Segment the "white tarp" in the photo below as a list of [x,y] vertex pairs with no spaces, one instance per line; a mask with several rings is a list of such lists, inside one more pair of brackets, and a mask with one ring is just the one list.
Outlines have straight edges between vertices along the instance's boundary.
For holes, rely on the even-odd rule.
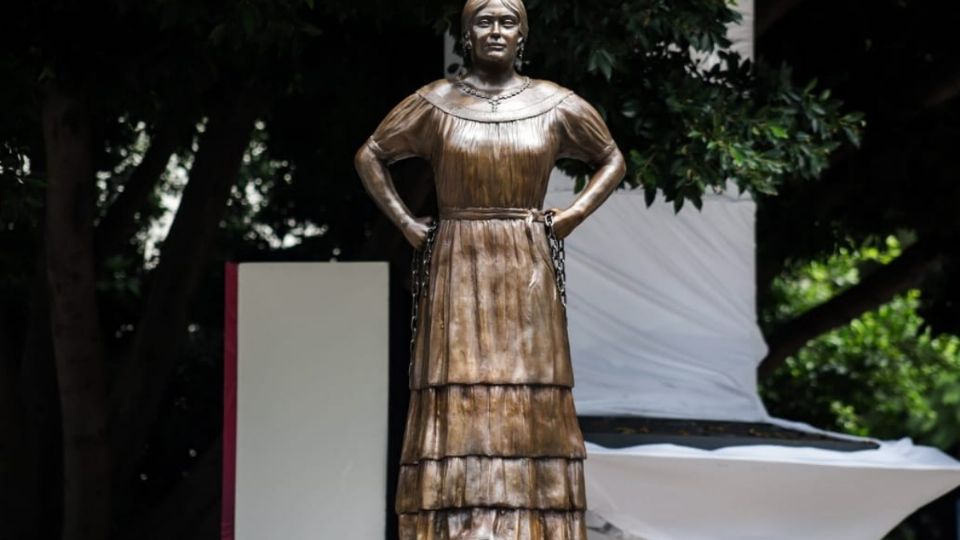
[[[675,214],[672,205],[660,201],[647,209],[641,190],[617,192],[566,241],[569,329],[576,380],[574,391],[579,415],[636,415],[668,417],[762,421],[768,416],[756,393],[756,366],[766,353],[766,345],[756,323],[753,234],[755,205],[749,197],[738,197],[733,193],[705,197],[702,213],[692,209]],[[564,207],[573,196],[571,182],[558,175],[553,179],[546,205]]]
[[878,540],[915,508],[951,489],[960,479],[955,462],[939,452],[903,441],[887,445],[880,451],[839,452],[819,449],[776,446],[739,446],[710,451],[667,445],[647,445],[619,452],[589,445],[586,473],[589,508],[609,522],[637,537],[649,540],[812,540]]
[[[724,194],[705,196],[702,212],[689,207],[678,214],[662,199],[647,209],[641,191],[618,191],[566,241],[569,334],[576,381],[574,392],[579,415],[638,416],[768,422],[805,431],[827,433],[808,425],[769,417],[756,392],[756,367],[767,351],[756,321],[754,245],[755,203],[732,188]],[[587,496],[594,522],[607,523],[632,536],[604,536],[594,532],[593,538],[642,538],[648,540],[805,539],[876,540],[915,509],[960,484],[960,463],[936,449],[916,446],[908,439],[880,442],[879,449],[854,452],[762,445],[732,447],[709,451],[667,444],[647,445],[615,450],[589,444],[586,466]],[[563,207],[574,198],[572,181],[557,174],[552,180],[545,207]]]

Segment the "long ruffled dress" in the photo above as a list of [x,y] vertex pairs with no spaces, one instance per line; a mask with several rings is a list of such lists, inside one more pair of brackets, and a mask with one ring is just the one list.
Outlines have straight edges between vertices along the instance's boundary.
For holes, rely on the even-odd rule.
[[432,163],[441,217],[433,249],[429,287],[414,345],[410,385],[411,395],[404,439],[396,505],[401,540],[493,539],[498,540],[586,540],[583,465],[585,449],[572,398],[573,379],[564,311],[557,289],[544,225],[531,210],[541,209],[551,171],[560,156],[598,163],[617,147],[595,109],[568,89],[539,80],[526,92],[536,93],[537,103],[519,110],[491,112],[452,106],[448,94],[458,91],[447,81],[437,81],[413,93],[390,112],[367,142],[378,157],[390,163],[416,155]]

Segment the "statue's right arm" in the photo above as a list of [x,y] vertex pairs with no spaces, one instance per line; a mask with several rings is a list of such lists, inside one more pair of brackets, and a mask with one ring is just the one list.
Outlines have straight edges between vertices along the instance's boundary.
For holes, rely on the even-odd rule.
[[364,188],[380,209],[401,231],[410,244],[419,249],[426,236],[428,226],[416,219],[397,193],[390,173],[386,163],[380,159],[374,151],[372,145],[376,143],[369,139],[358,151],[355,156],[355,167],[362,181]]

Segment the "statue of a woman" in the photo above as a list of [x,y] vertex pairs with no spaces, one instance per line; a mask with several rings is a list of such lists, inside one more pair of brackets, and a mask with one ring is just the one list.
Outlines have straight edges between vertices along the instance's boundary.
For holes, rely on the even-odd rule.
[[[454,82],[439,80],[420,89],[396,105],[357,154],[356,165],[367,191],[413,246],[431,254],[423,275],[428,277],[420,305],[410,373],[411,396],[404,440],[396,506],[401,540],[508,539],[586,540],[583,468],[585,449],[572,398],[573,381],[563,299],[551,250],[606,199],[624,175],[624,160],[597,111],[574,93],[551,82],[529,79],[515,70],[529,36],[527,15],[522,0],[468,0],[463,11],[464,47],[470,68]],[[431,162],[441,215],[435,233],[430,219],[413,217],[396,192],[386,165],[415,155]],[[589,183],[568,209],[541,211],[550,173],[558,157],[576,158],[598,166]]]

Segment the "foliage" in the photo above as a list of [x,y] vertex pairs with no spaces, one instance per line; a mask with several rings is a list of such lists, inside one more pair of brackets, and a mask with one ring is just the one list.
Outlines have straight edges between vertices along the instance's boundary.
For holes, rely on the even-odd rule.
[[[542,27],[531,31],[531,68],[571,85],[599,107],[628,158],[628,183],[644,186],[650,203],[658,188],[679,211],[686,199],[699,208],[705,190],[722,190],[729,179],[742,191],[774,195],[783,179],[792,176],[809,179],[821,174],[831,153],[843,142],[858,143],[863,120],[861,114],[842,114],[840,102],[827,91],[817,91],[815,80],[797,88],[788,68],[771,69],[753,64],[731,48],[725,25],[739,22],[740,16],[725,3],[714,0],[668,1],[664,0],[602,1],[592,3],[529,1],[532,20],[543,21]],[[570,166],[574,173],[584,174],[584,169]]]
[[[906,233],[936,248],[940,266],[928,272],[922,285],[920,313],[936,332],[960,333],[960,287],[955,277],[960,265],[960,213],[956,212],[960,189],[954,140],[960,120],[960,94],[955,83],[958,73],[952,30],[960,13],[960,2],[932,3],[885,0],[854,0],[840,4],[814,1],[801,2],[778,26],[759,38],[757,51],[770,63],[788,63],[801,81],[816,78],[853,110],[864,112],[867,125],[860,150],[840,149],[833,158],[830,167],[818,182],[784,182],[777,197],[760,198],[758,217],[758,263],[762,277],[759,292],[765,295],[768,282],[786,261],[824,259],[842,245],[860,245],[873,239]],[[772,303],[762,296],[761,304]]]
[[[772,414],[854,434],[888,439],[909,436],[921,443],[933,445],[946,450],[960,450],[960,337],[953,335],[934,336],[917,312],[921,292],[913,290],[864,315],[845,326],[815,339],[790,359],[763,387],[764,398]],[[795,266],[773,281],[778,306],[766,314],[766,320],[789,318],[828,299],[847,287],[856,286],[864,265],[885,264],[900,254],[900,241],[890,236],[882,245],[853,249],[842,249],[828,259]]]

